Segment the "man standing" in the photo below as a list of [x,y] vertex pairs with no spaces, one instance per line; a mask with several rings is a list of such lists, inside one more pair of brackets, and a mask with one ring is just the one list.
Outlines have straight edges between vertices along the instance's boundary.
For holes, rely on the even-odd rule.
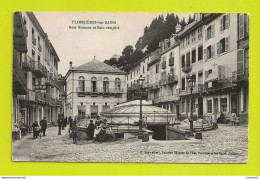
[[90,123],[87,128],[87,135],[88,139],[92,140],[94,135],[95,125],[93,124],[93,120],[90,120]]
[[43,118],[40,122],[41,129],[43,133],[43,136],[45,136],[46,128],[47,128],[47,124],[46,117],[43,117]]
[[61,135],[61,130],[63,121],[61,117],[59,115],[58,119],[57,124],[58,122],[58,135]]

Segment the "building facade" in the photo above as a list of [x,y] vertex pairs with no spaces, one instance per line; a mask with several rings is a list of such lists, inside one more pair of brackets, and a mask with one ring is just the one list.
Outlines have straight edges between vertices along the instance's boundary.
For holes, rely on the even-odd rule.
[[[181,119],[189,117],[191,112],[195,118],[200,118],[206,113],[211,114],[216,119],[222,112],[228,120],[230,117],[231,113],[236,113],[240,118],[240,123],[247,123],[248,117],[248,90],[249,46],[249,18],[247,14],[223,13],[195,13],[195,21],[189,24],[181,31],[179,26],[176,27],[176,33],[169,38],[159,43],[159,49],[151,53],[149,63],[148,100],[152,100],[153,104],[169,110],[177,115]],[[188,83],[189,78],[194,81],[194,85],[192,89],[192,97],[190,87]]]
[[65,116],[69,117],[70,116],[74,118],[76,117],[83,118],[88,116],[94,119],[101,112],[110,109],[114,108],[114,106],[121,103],[126,102],[127,98],[126,93],[126,78],[125,73],[117,69],[95,59],[82,65],[77,67],[72,67],[72,61],[70,64],[70,69],[67,73],[65,77],[66,83],[66,95]]
[[[49,124],[57,122],[57,117],[60,110],[61,104],[59,98],[59,92],[60,88],[58,82],[58,64],[60,60],[53,46],[49,40],[46,33],[43,30],[35,16],[32,12],[18,12],[14,17],[19,15],[19,24],[20,22],[25,41],[25,45],[27,49],[27,52],[18,52],[18,64],[22,71],[22,73],[25,77],[25,82],[26,94],[17,94],[13,93],[13,121],[19,125],[25,124],[31,126],[34,121],[40,121],[44,116]],[[18,31],[14,31],[14,36],[22,36]],[[14,92],[16,87],[14,84],[13,90]],[[14,73],[16,73],[14,69]]]

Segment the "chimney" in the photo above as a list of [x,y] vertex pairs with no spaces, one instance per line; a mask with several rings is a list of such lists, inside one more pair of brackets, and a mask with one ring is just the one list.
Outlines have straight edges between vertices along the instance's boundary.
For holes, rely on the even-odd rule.
[[72,69],[72,61],[70,61],[69,66],[70,64],[70,69]]
[[181,25],[178,23],[176,26],[176,33],[178,33],[181,29]]

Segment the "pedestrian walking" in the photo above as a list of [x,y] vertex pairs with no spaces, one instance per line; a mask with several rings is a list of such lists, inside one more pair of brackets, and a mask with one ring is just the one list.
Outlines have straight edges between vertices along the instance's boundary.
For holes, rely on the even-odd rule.
[[88,139],[92,140],[94,135],[95,125],[93,124],[93,120],[90,120],[90,123],[87,128],[87,135]]
[[64,119],[64,125],[66,128],[67,125],[67,121],[68,123],[67,118],[66,116]]
[[65,120],[63,116],[61,116],[62,122],[62,130],[64,130],[65,126],[65,121],[64,123]]
[[69,117],[70,129],[72,126],[72,119],[70,115]]
[[76,121],[73,121],[72,126],[70,130],[71,130],[71,135],[73,139],[73,144],[76,144],[77,142],[77,135],[78,129],[76,125]]
[[47,126],[47,122],[46,117],[43,117],[43,118],[40,122],[41,129],[43,133],[43,135],[44,137],[46,132]]
[[59,115],[58,119],[57,124],[58,122],[58,135],[61,135],[62,121],[62,119]]

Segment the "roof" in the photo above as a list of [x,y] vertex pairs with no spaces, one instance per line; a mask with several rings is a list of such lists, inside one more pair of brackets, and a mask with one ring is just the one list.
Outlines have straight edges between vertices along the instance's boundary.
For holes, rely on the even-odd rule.
[[[140,117],[140,100],[136,100],[128,102],[115,106],[115,108],[106,111],[100,112],[101,118],[108,118],[113,121],[111,122],[114,123],[126,123],[129,119],[129,123],[136,123],[139,121]],[[154,106],[149,102],[142,100],[142,114],[144,122],[149,123],[168,123],[172,118],[176,116],[176,114],[174,114],[166,109],[161,108],[156,106]]]
[[94,58],[93,60],[82,65],[69,70],[73,71],[77,71],[90,72],[107,73],[115,73],[124,74],[126,73],[116,68],[102,62]]

